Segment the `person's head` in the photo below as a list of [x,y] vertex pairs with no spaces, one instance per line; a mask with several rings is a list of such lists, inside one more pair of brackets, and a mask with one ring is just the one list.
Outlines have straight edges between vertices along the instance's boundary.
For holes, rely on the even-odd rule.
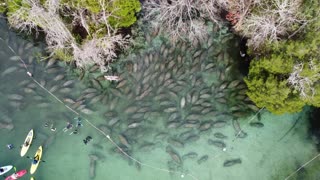
[[2,168],[0,168],[0,172],[4,172],[4,169]]

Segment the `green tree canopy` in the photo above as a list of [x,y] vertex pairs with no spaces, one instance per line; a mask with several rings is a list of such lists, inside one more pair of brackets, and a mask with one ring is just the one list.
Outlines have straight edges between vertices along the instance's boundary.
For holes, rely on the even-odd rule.
[[137,20],[136,17],[136,13],[137,13],[141,10],[141,6],[139,0],[115,0],[113,3],[111,8],[109,10],[114,12],[114,16],[110,17],[109,20],[110,24],[115,27],[128,27],[132,25]]
[[[248,86],[248,95],[251,99],[259,107],[265,107],[270,111],[276,114],[281,114],[287,112],[291,113],[300,111],[304,105],[311,105],[320,107],[320,35],[319,26],[320,24],[320,19],[317,18],[310,21],[309,25],[305,28],[305,32],[300,34],[293,39],[284,40],[277,43],[269,44],[266,46],[261,55],[255,57],[250,64],[249,73],[245,81]],[[305,97],[301,96],[301,89],[304,89],[311,94],[310,97]],[[306,14],[311,16],[318,7],[306,10]],[[291,82],[307,82],[294,85]],[[291,75],[295,72],[296,76]],[[295,67],[300,67],[299,69]]]

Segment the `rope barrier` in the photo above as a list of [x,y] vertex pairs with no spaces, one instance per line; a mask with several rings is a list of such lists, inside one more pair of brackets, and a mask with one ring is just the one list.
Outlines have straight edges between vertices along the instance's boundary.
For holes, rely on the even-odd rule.
[[[62,104],[68,109],[75,114],[83,119],[92,127],[98,131],[104,136],[122,153],[127,157],[132,160],[141,165],[142,166],[148,167],[152,169],[169,173],[180,174],[180,177],[183,178],[187,175],[188,176],[195,180],[199,180],[195,176],[190,173],[184,174],[183,172],[175,171],[170,170],[153,166],[142,162],[134,158],[125,152],[118,144],[114,142],[110,136],[101,130],[93,124],[86,118],[84,117],[79,113],[75,110],[71,108],[71,107],[67,105],[61,100],[51,92],[43,86],[34,78],[32,74],[29,70],[26,64],[21,58],[22,57],[18,56],[16,52],[7,44],[8,48],[16,55],[17,55],[19,60],[23,63],[25,70],[26,68],[26,73],[31,79],[33,81],[40,87],[49,94]],[[1,37],[0,38],[1,40],[5,42]]]
[[[14,54],[18,56],[18,59],[23,63],[25,70],[26,68],[26,73],[36,84],[53,97],[59,102],[65,106],[65,107],[78,116],[82,117],[88,124],[99,132],[104,136],[106,137],[108,141],[112,144],[122,153],[127,157],[137,163],[141,165],[155,170],[162,171],[168,173],[180,174],[180,177],[183,178],[186,176],[190,176],[193,180],[198,180],[198,178],[193,175],[194,174],[188,173],[184,174],[183,172],[169,170],[167,169],[161,168],[144,163],[134,158],[125,152],[110,136],[90,122],[87,118],[84,117],[79,113],[66,104],[51,92],[43,86],[34,78],[32,74],[29,70],[26,64],[16,52],[12,49],[10,45],[7,44],[7,46]],[[320,153],[314,157],[299,168],[287,177],[284,179],[286,180],[288,179],[303,168],[304,167],[320,156]],[[245,125],[249,124],[265,107],[262,107]],[[232,141],[233,142],[236,140],[243,131],[241,128]],[[1,40],[6,43],[1,37],[0,38]],[[226,148],[223,148],[223,151],[226,151]],[[218,157],[223,154],[218,155],[214,158]]]
[[[251,119],[244,125],[250,124],[248,123],[252,122],[252,120],[266,107],[262,107]],[[241,128],[238,133],[237,133],[235,137],[232,141],[233,142],[237,139],[242,132],[243,132]]]
[[285,178],[285,180],[288,180],[290,178],[299,171],[314,160],[318,157],[320,156],[320,153],[318,154],[304,164],[295,171]]

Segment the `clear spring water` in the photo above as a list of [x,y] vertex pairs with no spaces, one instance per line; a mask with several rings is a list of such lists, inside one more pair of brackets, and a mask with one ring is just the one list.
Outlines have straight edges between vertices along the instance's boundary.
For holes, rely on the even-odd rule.
[[[262,110],[260,122],[243,102],[246,97],[237,92],[241,90],[229,88],[231,82],[238,79],[237,71],[226,71],[234,57],[225,53],[223,58],[219,54],[236,50],[234,43],[224,43],[224,38],[219,38],[218,33],[214,38],[219,52],[212,55],[208,51],[195,58],[191,58],[197,50],[180,47],[170,52],[170,44],[161,49],[161,41],[157,39],[144,51],[131,56],[122,62],[121,69],[117,72],[125,81],[121,87],[116,83],[101,82],[100,84],[88,79],[95,77],[99,79],[98,74],[85,74],[82,82],[60,63],[48,67],[47,61],[40,62],[42,43],[36,44],[7,29],[6,23],[1,21],[0,37],[5,40],[0,42],[0,123],[14,125],[13,129],[0,129],[0,165],[12,164],[18,169],[29,169],[31,164],[30,160],[25,157],[21,158],[19,146],[23,143],[26,135],[32,127],[35,131],[36,137],[26,156],[32,157],[39,145],[44,145],[43,160],[34,176],[37,179],[75,179],[80,180],[95,179],[99,180],[108,179],[130,180],[135,179],[199,179],[203,180],[220,179],[283,179],[316,153],[315,148],[307,134],[306,112],[276,116]],[[62,132],[68,121],[74,124],[76,115],[51,96],[28,77],[17,55],[23,59],[36,80],[67,104],[81,112],[87,112],[83,109],[90,110],[94,113],[82,113],[82,117],[109,134],[113,140],[135,159],[144,163],[140,165],[115,151],[116,147],[104,136],[83,120],[83,127],[79,127],[78,134],[69,135],[72,131]],[[233,119],[237,119],[247,136],[243,138],[235,138],[235,131],[232,125]],[[314,179],[317,175],[308,167],[292,178]],[[242,162],[229,167],[223,167],[224,161],[239,158]],[[225,143],[225,149],[209,144],[208,139]],[[297,126],[288,135],[280,139],[299,117]],[[263,123],[263,127],[259,128],[248,125],[250,121]],[[192,152],[196,153],[198,157],[184,159],[183,155]],[[82,140],[89,135],[94,139],[85,145]],[[218,132],[227,137],[220,140],[213,135]],[[200,130],[200,126],[207,122],[211,125],[205,130]],[[238,118],[237,112],[250,114],[245,118]],[[13,143],[15,147],[12,151],[6,148],[7,143]],[[212,122],[223,121],[220,127],[213,127]],[[51,124],[58,130],[54,132],[50,131]],[[67,103],[68,98],[80,103]],[[202,162],[200,158],[207,155],[208,159]],[[73,80],[72,85],[64,85],[69,80]],[[95,88],[99,90],[90,92],[89,88]],[[105,91],[98,86],[109,87]],[[30,179],[29,174],[21,179]],[[8,45],[17,53],[11,52]],[[44,127],[45,123],[49,123],[49,127]],[[226,81],[228,86],[222,87]],[[176,61],[173,66],[170,61]],[[215,62],[214,67],[209,63]],[[184,63],[178,62],[181,58]]]

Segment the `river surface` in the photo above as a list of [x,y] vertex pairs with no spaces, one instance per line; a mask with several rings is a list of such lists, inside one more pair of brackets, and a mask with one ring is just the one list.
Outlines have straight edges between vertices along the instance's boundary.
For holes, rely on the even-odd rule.
[[[120,59],[106,75],[116,75],[120,77],[120,82],[110,82],[105,80],[97,68],[93,67],[85,71],[76,70],[62,62],[58,62],[48,59],[44,61],[44,45],[8,29],[6,22],[0,20],[0,121],[2,125],[0,131],[0,165],[13,164],[17,169],[30,169],[31,160],[25,157],[20,157],[20,147],[30,129],[34,129],[36,137],[26,156],[33,157],[38,147],[43,146],[43,160],[33,177],[46,180],[56,179],[83,180],[93,179],[100,180],[108,179],[131,180],[135,179],[158,180],[192,179],[207,180],[219,179],[256,180],[284,179],[317,153],[314,145],[307,132],[308,126],[308,108],[300,113],[277,116],[254,106],[245,95],[246,88],[238,71],[238,48],[236,38],[224,30],[213,33],[206,43],[191,45],[183,42],[171,44],[164,38],[147,36],[145,48]],[[320,165],[317,160],[297,174],[293,175],[291,179],[317,179],[320,174],[315,172],[313,167]],[[76,127],[76,117],[81,117],[83,126]],[[73,124],[73,128],[65,132],[63,130],[68,122]],[[83,140],[89,135],[93,139],[86,144]],[[5,146],[10,143],[14,145],[14,149],[10,150]],[[29,179],[32,175],[28,174],[20,179]],[[32,79],[26,72],[32,73]],[[288,131],[295,123],[296,127]]]

